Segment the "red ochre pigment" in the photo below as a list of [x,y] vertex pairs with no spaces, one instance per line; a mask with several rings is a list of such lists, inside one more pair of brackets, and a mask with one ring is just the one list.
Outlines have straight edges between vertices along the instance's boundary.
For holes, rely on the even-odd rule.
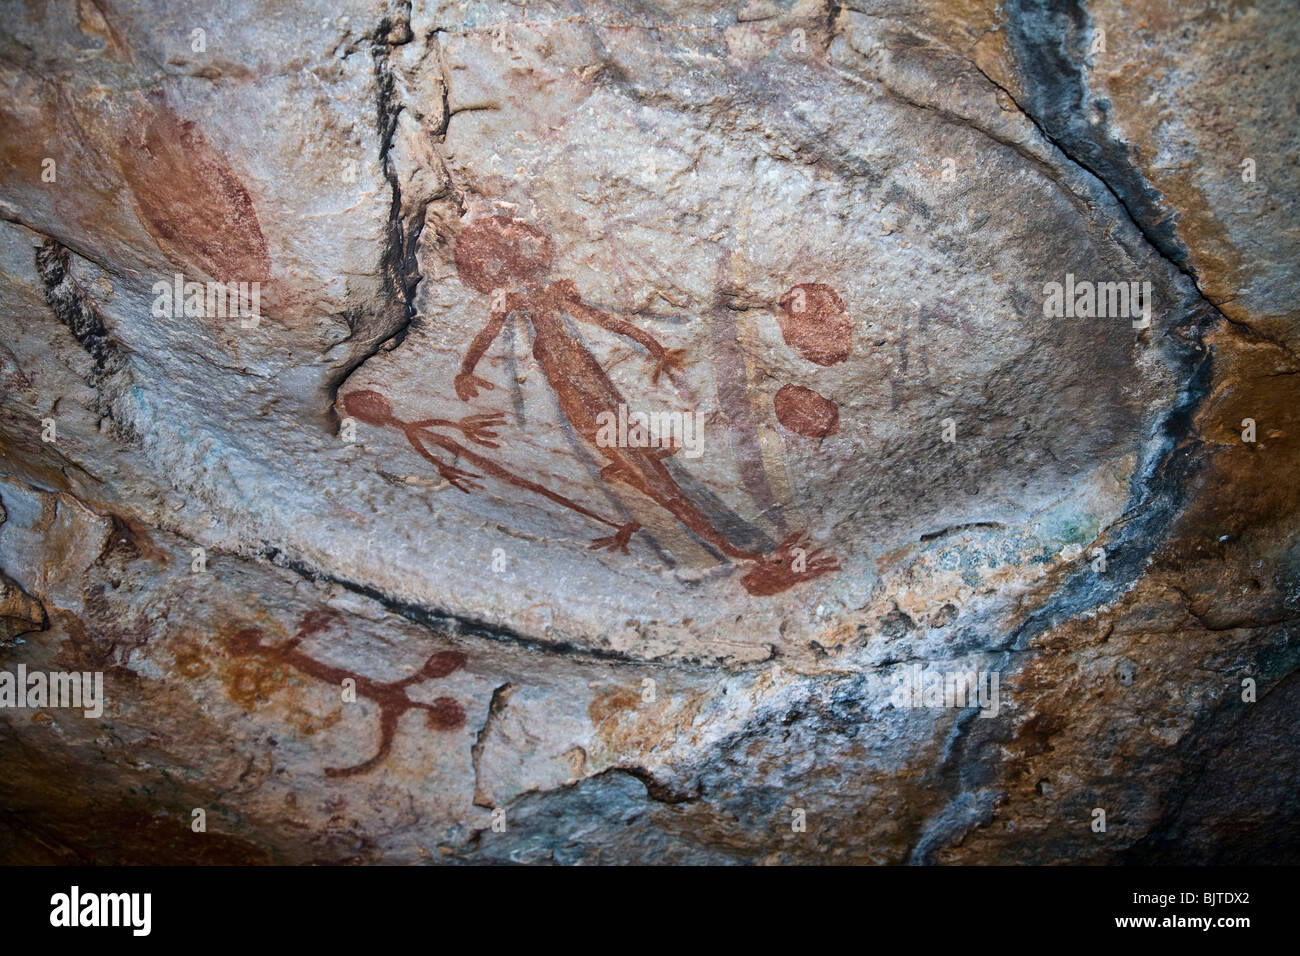
[[846,360],[852,350],[851,328],[844,302],[836,292],[827,285],[816,283],[802,283],[793,287],[781,297],[776,317],[786,344],[807,360],[822,366],[831,366]]
[[[740,579],[750,594],[770,595],[838,569],[838,563],[829,556],[806,561],[806,549],[797,547],[803,535],[789,535],[770,556],[738,547],[713,526],[699,506],[678,486],[664,460],[676,450],[608,447],[599,440],[603,412],[616,417],[627,401],[583,342],[571,332],[562,315],[628,339],[644,348],[652,361],[651,383],[682,368],[683,352],[665,348],[655,337],[634,325],[585,303],[571,279],[549,280],[554,257],[551,238],[527,223],[498,216],[471,222],[460,231],[453,254],[459,276],[466,285],[492,297],[489,322],[473,337],[452,386],[460,401],[469,402],[495,386],[474,374],[478,365],[501,332],[510,313],[525,315],[533,330],[533,354],[554,393],[561,412],[577,434],[608,463],[599,472],[600,482],[626,484],[675,516],[690,532],[728,558],[758,565]],[[342,410],[368,424],[401,429],[413,449],[437,468],[444,479],[462,491],[480,490],[479,474],[458,467],[462,460],[482,473],[538,495],[612,528],[615,533],[593,540],[591,548],[627,552],[630,539],[641,527],[636,521],[619,522],[502,467],[443,432],[459,429],[468,441],[496,449],[495,429],[504,419],[497,411],[468,416],[458,421],[435,419],[408,421],[397,418],[383,393],[362,389],[341,398]],[[441,460],[430,445],[451,456],[451,462]]]
[[375,767],[388,756],[397,732],[399,718],[409,710],[425,711],[426,724],[431,730],[452,731],[464,726],[467,717],[460,703],[450,697],[440,697],[428,703],[408,698],[407,688],[423,681],[447,676],[463,668],[467,662],[466,656],[458,651],[440,651],[432,654],[417,672],[401,680],[383,682],[319,661],[301,650],[300,645],[304,640],[329,628],[338,617],[332,612],[313,611],[304,615],[294,636],[279,646],[263,643],[263,632],[255,627],[243,628],[230,639],[229,650],[236,656],[257,656],[269,662],[287,666],[338,688],[346,678],[353,680],[356,694],[377,704],[380,710],[380,742],[376,753],[365,762],[346,768],[325,768],[328,777],[343,777],[363,773]]
[[838,432],[839,416],[836,404],[815,391],[798,385],[786,384],[774,396],[775,413],[778,420],[789,431],[811,438],[822,438]]
[[211,145],[191,121],[183,120],[155,98],[140,108],[122,139],[120,159],[125,180],[130,188],[140,221],[162,251],[180,267],[197,269],[220,282],[270,280],[270,259],[251,196],[224,155]]

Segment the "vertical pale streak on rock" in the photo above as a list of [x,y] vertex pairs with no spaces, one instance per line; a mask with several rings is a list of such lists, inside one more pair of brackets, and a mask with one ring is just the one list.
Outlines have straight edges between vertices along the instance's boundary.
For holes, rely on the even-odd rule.
[[714,302],[710,314],[711,359],[719,405],[744,489],[756,505],[759,515],[783,531],[785,524],[780,504],[770,484],[753,407],[748,400],[751,386],[736,311],[729,308],[727,299],[732,289],[730,251],[723,249],[719,257],[714,281]]
[[760,425],[759,434],[763,458],[770,484],[781,502],[781,509],[775,516],[774,524],[779,535],[783,538],[792,517],[794,527],[807,527],[808,523],[794,501],[793,491],[786,465],[784,438],[766,423],[766,416],[771,413],[771,398],[765,395],[760,396],[756,394],[756,401],[762,401],[765,422]]
[[[767,483],[778,504],[778,509],[770,513],[765,509],[760,516],[769,529],[775,531],[778,539],[785,536],[789,517],[793,516],[795,526],[806,527],[806,522],[794,503],[789,475],[785,463],[785,445],[783,439],[767,424],[773,417],[772,401],[763,388],[766,369],[761,367],[754,357],[762,354],[763,348],[754,310],[734,312],[738,339],[747,385],[746,393],[754,421],[760,459]],[[744,258],[733,253],[732,274],[737,276],[740,287],[744,288],[748,278]]]

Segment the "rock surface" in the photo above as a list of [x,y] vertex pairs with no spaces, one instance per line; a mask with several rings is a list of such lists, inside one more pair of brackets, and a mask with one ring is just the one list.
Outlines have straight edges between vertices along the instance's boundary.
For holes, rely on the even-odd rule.
[[[11,862],[1295,862],[1300,854],[1296,668],[1300,663],[1298,216],[1297,22],[1288,4],[1049,2],[662,3],[295,3],[3,3],[0,222],[0,669],[104,674],[102,714],[50,707],[0,710],[0,857]],[[993,697],[980,707],[929,706],[928,680],[971,673]]]

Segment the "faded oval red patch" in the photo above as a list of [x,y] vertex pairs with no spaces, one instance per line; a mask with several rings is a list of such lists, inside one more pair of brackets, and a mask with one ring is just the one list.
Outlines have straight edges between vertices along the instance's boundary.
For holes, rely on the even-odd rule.
[[465,654],[455,651],[442,651],[434,654],[426,661],[420,673],[423,678],[438,678],[447,676],[463,668],[467,662],[467,658]]
[[454,257],[460,279],[481,293],[488,294],[499,288],[511,288],[534,277],[547,274],[552,266],[553,247],[549,237],[528,224],[501,216],[496,216],[477,221],[463,228],[456,239]]
[[834,403],[812,390],[798,385],[786,384],[775,394],[774,401],[776,417],[783,427],[795,433],[812,438],[822,438],[837,432],[839,419],[838,408]]
[[342,402],[345,413],[366,423],[377,426],[385,425],[393,419],[392,409],[384,395],[372,390],[359,390],[345,396]]
[[801,283],[793,287],[780,298],[777,319],[785,342],[807,360],[822,366],[830,366],[844,361],[852,351],[851,327],[844,302],[832,287],[818,283]]
[[193,123],[182,119],[166,107],[152,103],[142,107],[143,114],[121,140],[121,165],[143,226],[168,258],[181,268],[194,267],[219,282],[266,282],[270,275],[270,259],[252,199],[223,155],[202,136]]
[[433,730],[457,730],[464,726],[467,719],[462,705],[454,699],[446,697],[441,697],[434,700],[426,712],[426,725]]

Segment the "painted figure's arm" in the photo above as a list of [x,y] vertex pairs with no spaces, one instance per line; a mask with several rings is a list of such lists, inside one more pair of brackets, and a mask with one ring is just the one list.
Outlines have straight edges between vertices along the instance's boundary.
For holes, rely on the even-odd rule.
[[406,427],[413,431],[436,427],[460,430],[468,440],[493,449],[500,447],[495,430],[504,424],[504,414],[499,412],[491,412],[467,416],[458,421],[436,418],[426,419],[408,423]]
[[656,363],[652,375],[652,381],[657,382],[661,373],[680,368],[684,354],[683,350],[667,350],[652,335],[629,322],[615,317],[582,302],[572,284],[568,281],[555,284],[562,298],[564,309],[576,319],[599,327],[632,340],[644,347]]
[[458,397],[463,401],[468,401],[478,395],[478,389],[492,390],[495,385],[473,374],[478,363],[502,330],[508,313],[503,311],[492,313],[490,321],[474,338],[463,360],[460,373],[454,379],[454,389]]

